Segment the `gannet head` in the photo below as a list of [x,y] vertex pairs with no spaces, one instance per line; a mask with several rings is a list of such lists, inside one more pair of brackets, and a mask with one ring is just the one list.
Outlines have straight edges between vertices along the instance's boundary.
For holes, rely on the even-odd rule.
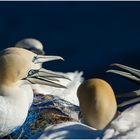
[[56,83],[53,81],[59,81],[58,78],[63,78],[70,79],[64,75],[60,74],[41,68],[40,63],[42,64],[43,63],[48,61],[57,60],[63,60],[63,58],[59,56],[52,56],[38,55],[32,52],[25,49],[19,48],[10,48],[3,50],[0,54],[0,83],[3,84],[11,84],[16,82],[19,80],[26,80],[34,84],[38,84],[36,83],[43,84],[53,86],[61,88],[63,88],[65,87],[59,84],[60,83]]
[[106,81],[99,79],[89,79],[81,84],[78,89],[77,94],[80,104],[80,109],[85,122],[89,125],[97,129],[104,129],[109,123],[113,118],[116,113],[117,106],[116,101],[114,94],[114,93],[111,87]]
[[42,43],[38,40],[37,39],[29,38],[25,38],[27,39],[20,40],[20,41],[16,43],[15,47],[19,48],[23,48],[33,52],[37,54],[44,54],[43,47]]

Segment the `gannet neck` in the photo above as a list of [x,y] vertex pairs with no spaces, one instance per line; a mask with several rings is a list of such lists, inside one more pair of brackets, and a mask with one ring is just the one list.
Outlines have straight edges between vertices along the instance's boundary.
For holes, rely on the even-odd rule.
[[18,127],[20,127],[24,122],[27,116],[28,112],[29,109],[33,100],[33,92],[30,86],[31,85],[26,85],[21,83],[17,83],[14,87],[5,85],[1,86],[0,87],[0,138],[10,133]]

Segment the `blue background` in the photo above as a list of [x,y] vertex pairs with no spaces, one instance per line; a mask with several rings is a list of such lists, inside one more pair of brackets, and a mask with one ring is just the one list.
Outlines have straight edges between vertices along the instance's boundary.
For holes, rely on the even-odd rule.
[[0,50],[9,47],[14,46],[16,42],[24,38],[28,38],[29,37],[38,39],[44,44],[45,50],[47,54],[53,54],[62,56],[65,58],[65,62],[59,62],[61,61],[47,63],[45,67],[49,69],[66,72],[75,70],[84,71],[84,75],[85,79],[96,77],[104,79],[108,81],[112,85],[115,92],[120,93],[132,90],[138,88],[139,86],[118,76],[104,72],[111,67],[108,66],[113,63],[119,63],[134,67],[140,69],[139,55],[140,49],[140,2],[0,2]]

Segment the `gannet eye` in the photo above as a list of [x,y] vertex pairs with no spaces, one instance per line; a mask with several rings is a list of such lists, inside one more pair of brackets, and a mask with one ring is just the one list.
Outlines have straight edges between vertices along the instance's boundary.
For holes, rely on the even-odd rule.
[[32,75],[33,74],[33,70],[31,70],[28,72],[28,76]]
[[37,60],[37,55],[33,57],[32,62],[35,62],[36,58]]
[[30,70],[28,73],[28,76],[31,76],[35,74],[36,73],[38,72],[34,70]]

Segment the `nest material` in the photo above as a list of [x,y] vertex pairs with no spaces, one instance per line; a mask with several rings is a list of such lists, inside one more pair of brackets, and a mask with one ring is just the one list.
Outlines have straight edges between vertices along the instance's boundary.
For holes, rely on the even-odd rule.
[[35,139],[37,138],[44,132],[45,128],[51,125],[64,122],[71,121],[79,121],[71,115],[76,113],[78,117],[79,109],[79,107],[74,105],[55,96],[49,95],[35,94],[34,100],[32,105],[29,111],[28,116],[25,122],[22,126],[18,128],[11,134],[3,138],[8,139],[8,138],[17,139]]

